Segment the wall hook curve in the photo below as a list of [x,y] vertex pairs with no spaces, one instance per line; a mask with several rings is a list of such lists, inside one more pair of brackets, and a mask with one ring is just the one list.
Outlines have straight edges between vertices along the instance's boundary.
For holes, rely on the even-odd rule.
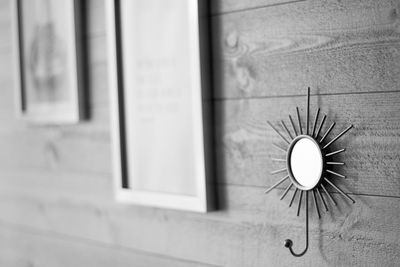
[[302,256],[307,252],[309,244],[309,235],[308,210],[308,191],[306,191],[306,246],[304,250],[300,253],[295,253],[292,248],[293,244],[293,241],[290,239],[286,239],[284,243],[284,246],[289,249],[289,250],[293,256],[297,257],[301,257]]

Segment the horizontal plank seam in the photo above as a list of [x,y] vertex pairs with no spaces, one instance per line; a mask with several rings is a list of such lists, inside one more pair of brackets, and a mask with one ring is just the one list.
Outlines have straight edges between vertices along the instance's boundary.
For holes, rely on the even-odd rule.
[[[282,98],[303,97],[306,95],[304,94],[299,94],[297,95],[277,95],[265,96],[243,97],[236,97],[219,98],[217,97],[212,99],[216,102],[230,101],[249,100],[267,99]],[[388,90],[386,91],[366,91],[358,92],[328,93],[314,94],[310,94],[310,96],[321,96],[352,95],[378,94],[395,93],[400,93],[400,90]]]
[[[63,176],[75,177],[73,176],[78,174],[77,179],[80,179],[82,176],[89,175],[91,178],[96,177],[102,178],[100,179],[105,180],[111,179],[111,173],[98,172],[92,171],[85,171],[69,170],[65,169],[61,172]],[[221,182],[214,182],[216,183],[211,183],[211,187],[213,185],[220,187],[228,186],[246,188],[256,188],[265,189],[269,185],[252,185],[240,184]],[[390,195],[369,194],[365,193],[349,193],[347,194],[362,196],[380,197],[393,198],[400,198],[400,196]],[[19,174],[11,171],[7,172],[0,172],[0,176],[9,176],[13,177]],[[286,187],[277,187],[272,190],[284,190]],[[57,173],[48,173],[45,175],[54,175]],[[28,173],[23,173],[22,176],[28,176]],[[35,173],[34,176],[37,175],[44,175],[39,173]],[[39,170],[39,171],[42,169],[35,169],[36,171]],[[337,192],[331,192],[336,193]],[[29,169],[32,170],[34,169]]]
[[[257,185],[246,185],[240,184],[224,183],[220,182],[222,183],[216,183],[218,187],[223,186],[241,187],[244,188],[248,187],[253,188],[257,188],[264,189],[268,188],[268,185],[263,186]],[[347,194],[357,196],[377,197],[387,198],[400,199],[400,196],[386,195],[371,194],[363,193],[358,193],[344,192]],[[278,187],[271,189],[271,191],[284,190],[287,188],[285,187]],[[327,190],[330,192],[328,193],[336,194],[340,194],[339,192]],[[296,189],[290,189],[290,191],[294,191]],[[264,192],[263,190],[260,190],[261,193],[260,194]]]
[[[57,176],[57,174],[61,174],[63,176],[67,176],[71,178],[71,181],[74,176],[80,179],[84,176],[88,176],[92,178],[95,177],[99,179],[111,179],[113,174],[111,168],[108,172],[103,171],[87,170],[76,168],[69,168],[65,166],[64,167],[60,167],[54,171],[49,171],[49,169],[45,167],[41,168],[31,167],[25,167],[23,172],[12,172],[13,168],[7,169],[3,169],[0,171],[0,175],[7,176],[32,176],[39,175],[43,176],[44,175],[49,176],[47,175]],[[29,172],[35,172],[34,175],[27,173]]]
[[233,10],[222,12],[212,12],[210,15],[210,17],[216,17],[231,14],[235,13],[239,13],[257,10],[260,9],[268,8],[272,7],[285,5],[292,4],[300,2],[304,2],[307,0],[291,0],[293,1],[289,1],[278,3],[270,4],[258,6],[247,8]]
[[[260,189],[260,196],[268,186],[267,185],[263,186],[257,185],[249,185],[221,183],[216,183],[215,185],[219,188],[227,187],[248,188]],[[376,194],[360,193],[347,192],[345,193],[351,195],[355,196],[359,196],[372,197],[381,198],[400,199],[400,196],[390,195],[382,195]],[[277,187],[271,190],[272,191],[281,191],[287,189],[284,187]],[[339,195],[341,193],[335,192],[337,191],[327,190],[332,194],[337,194]],[[34,194],[27,196],[30,197],[35,196]],[[290,189],[290,192],[295,190],[294,189]],[[2,193],[1,189],[0,193]],[[78,200],[81,201],[81,199]],[[23,195],[26,196],[28,195]]]
[[29,227],[0,220],[0,225],[12,231],[45,237],[53,239],[59,239],[68,242],[73,242],[110,249],[122,250],[122,251],[130,253],[146,255],[173,261],[173,260],[183,262],[206,265],[212,267],[219,267],[221,266],[202,262],[179,258],[161,254],[145,251],[115,244],[102,242],[97,240],[94,240],[76,236],[61,233],[52,231],[38,229],[33,227]]
[[[107,35],[106,30],[97,30],[99,31],[88,32],[90,33],[85,33],[83,37],[84,45],[88,47],[89,47],[85,42],[94,42],[95,40],[96,39],[101,38],[105,38]],[[13,49],[13,47],[11,39],[9,40],[11,41],[1,45],[0,46],[0,56],[9,55],[14,56],[12,55]],[[93,50],[90,46],[89,51],[90,50]]]

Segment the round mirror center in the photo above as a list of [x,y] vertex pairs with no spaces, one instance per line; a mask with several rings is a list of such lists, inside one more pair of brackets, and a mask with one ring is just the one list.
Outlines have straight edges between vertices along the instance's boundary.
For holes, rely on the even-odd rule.
[[308,190],[314,188],[318,183],[321,178],[322,173],[323,169],[323,160],[321,150],[319,146],[315,140],[307,136],[303,136],[296,141],[292,144],[291,149],[288,156],[288,162],[291,175],[296,185],[300,185],[301,189]]

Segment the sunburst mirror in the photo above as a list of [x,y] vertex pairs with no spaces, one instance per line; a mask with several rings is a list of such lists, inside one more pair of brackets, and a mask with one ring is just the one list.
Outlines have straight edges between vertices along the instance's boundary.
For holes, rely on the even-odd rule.
[[289,114],[289,120],[292,127],[292,133],[283,120],[280,121],[282,130],[285,132],[281,133],[278,128],[268,121],[268,123],[275,132],[280,136],[282,140],[287,146],[286,147],[276,144],[272,144],[278,149],[287,155],[277,158],[271,159],[286,165],[285,167],[271,172],[272,176],[282,174],[286,175],[264,192],[267,193],[289,179],[289,183],[279,199],[283,200],[293,186],[295,189],[288,206],[291,207],[297,194],[299,193],[297,209],[297,216],[299,216],[302,205],[303,196],[305,193],[306,229],[306,247],[301,253],[295,253],[292,248],[293,242],[289,239],[285,240],[284,246],[288,248],[293,255],[299,257],[304,255],[308,249],[309,240],[308,231],[308,225],[309,217],[308,213],[309,203],[309,193],[312,193],[313,200],[318,218],[322,217],[321,216],[319,205],[323,206],[326,212],[330,212],[327,204],[328,198],[334,206],[338,205],[326,187],[330,187],[342,196],[354,203],[356,202],[335,184],[335,179],[343,179],[347,177],[332,168],[336,165],[344,165],[345,162],[335,161],[335,155],[344,152],[346,148],[336,149],[332,149],[332,144],[350,130],[353,126],[352,124],[329,141],[328,136],[336,124],[333,122],[322,136],[320,134],[326,119],[326,115],[318,122],[320,111],[319,107],[316,112],[313,125],[311,130],[309,121],[310,111],[310,88],[308,88],[307,93],[306,122],[305,131],[303,131],[299,109],[300,108],[296,107],[298,125],[296,126],[294,121]]

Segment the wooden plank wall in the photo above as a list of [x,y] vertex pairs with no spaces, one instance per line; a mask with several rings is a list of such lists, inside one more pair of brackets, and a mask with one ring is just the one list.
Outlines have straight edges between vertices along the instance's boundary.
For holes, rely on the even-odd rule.
[[[400,259],[400,10],[400,1],[380,0],[295,1],[263,0],[252,1],[230,0],[212,1],[210,19],[212,28],[215,124],[217,187],[220,210],[204,214],[114,204],[112,193],[111,158],[104,1],[94,0],[87,1],[87,39],[89,66],[90,120],[75,126],[32,127],[17,119],[15,115],[12,63],[10,0],[0,0],[0,266],[392,266],[399,265]],[[293,238],[297,252],[304,245],[304,217],[296,218],[294,209],[288,209],[288,199],[278,201],[284,185],[265,196],[262,192],[278,178],[267,174],[280,165],[269,160],[280,153],[270,145],[280,139],[267,127],[266,120],[287,119],[287,113],[295,114],[294,106],[299,105],[304,110],[306,86],[312,86],[312,115],[318,103],[328,116],[328,122],[337,121],[336,133],[351,123],[356,128],[337,145],[349,148],[342,159],[348,164],[342,170],[349,178],[344,181],[336,180],[357,201],[354,205],[333,194],[339,204],[317,221],[315,211],[311,208],[310,251],[302,258],[291,257],[283,246],[283,239]]]

